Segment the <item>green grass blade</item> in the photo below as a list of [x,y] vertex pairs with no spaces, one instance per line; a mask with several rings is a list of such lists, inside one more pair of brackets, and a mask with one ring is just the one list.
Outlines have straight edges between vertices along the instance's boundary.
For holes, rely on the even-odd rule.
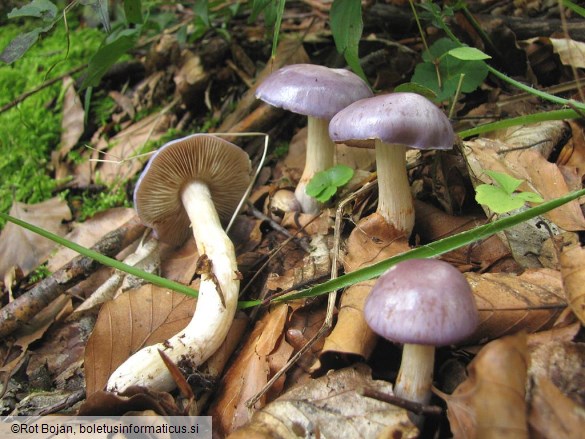
[[187,286],[144,271],[109,257],[90,249],[84,247],[29,223],[0,212],[0,218],[6,220],[73,250],[100,263],[114,268],[143,279],[155,285],[165,288],[193,297],[197,297],[198,291]]
[[564,109],[560,110],[555,110],[516,117],[494,122],[483,124],[476,127],[458,132],[458,135],[463,139],[488,132],[520,125],[532,124],[545,121],[558,120],[573,119],[583,117],[579,113],[571,109]]
[[[562,205],[585,195],[585,188],[568,194],[564,196],[541,204],[512,216],[506,217],[461,233],[445,238],[384,260],[372,265],[309,288],[274,299],[273,302],[279,302],[321,295],[367,280],[380,276],[392,266],[402,261],[415,258],[432,258],[488,237],[494,234],[552,210]],[[246,308],[259,305],[260,301],[240,302],[240,308]]]

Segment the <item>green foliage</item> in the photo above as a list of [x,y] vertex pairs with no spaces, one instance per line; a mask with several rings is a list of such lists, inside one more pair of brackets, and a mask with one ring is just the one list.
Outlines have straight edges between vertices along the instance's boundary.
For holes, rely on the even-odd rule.
[[360,64],[358,50],[363,28],[361,0],[334,0],[330,12],[330,24],[331,30],[336,46],[338,52],[344,56],[346,61],[353,71],[367,81],[365,74],[362,69]]
[[411,79],[412,82],[423,86],[435,92],[437,102],[453,98],[456,94],[458,89],[465,93],[472,92],[484,82],[488,72],[487,66],[483,60],[490,57],[477,49],[466,47],[461,47],[456,43],[447,38],[441,38],[429,47],[428,51],[423,54],[423,63],[418,64]]
[[520,208],[527,202],[540,203],[544,201],[538,194],[531,192],[515,192],[524,180],[517,179],[504,173],[488,170],[483,171],[493,180],[494,185],[483,184],[476,186],[476,201],[487,206],[492,211],[499,214],[504,213]]
[[79,213],[79,220],[84,221],[99,212],[115,207],[132,207],[124,188],[120,187],[91,194],[83,194],[80,201],[81,209]]
[[354,173],[353,169],[345,165],[340,164],[323,171],[316,173],[307,185],[305,190],[307,194],[321,202],[326,202],[334,196],[339,188],[348,183],[351,179]]
[[50,270],[48,268],[46,264],[41,264],[43,265],[38,266],[34,271],[29,274],[29,282],[34,284],[35,283],[39,282],[39,281],[48,277],[52,274]]
[[252,0],[252,10],[250,15],[249,22],[252,23],[256,21],[258,17],[262,14],[264,15],[265,25],[268,31],[272,36],[273,40],[272,45],[272,56],[275,56],[277,48],[281,22],[284,11],[286,0]]
[[581,16],[585,18],[585,8],[576,4],[573,2],[569,0],[563,0],[562,2],[565,7],[572,10],[573,11]]

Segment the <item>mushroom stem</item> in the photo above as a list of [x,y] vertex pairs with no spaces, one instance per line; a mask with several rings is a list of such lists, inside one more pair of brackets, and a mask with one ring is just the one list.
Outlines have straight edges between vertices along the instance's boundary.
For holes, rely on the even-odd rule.
[[390,224],[397,230],[404,233],[407,238],[410,235],[414,226],[414,207],[407,174],[406,169],[406,146],[398,144],[388,144],[376,139],[375,146],[379,196],[377,211]]
[[[158,350],[164,351],[167,356],[176,363],[180,360],[195,368],[209,358],[223,343],[234,317],[237,305],[239,286],[234,246],[222,227],[207,185],[201,182],[193,181],[186,186],[181,194],[182,202],[191,222],[200,257],[205,254],[212,263],[212,275],[202,273],[196,309],[191,321],[185,329],[163,343],[143,348],[118,367],[108,381],[107,390],[120,392],[133,385],[138,385],[161,391],[171,391],[175,386],[174,381],[159,355]],[[222,305],[220,294],[224,297],[226,307]],[[215,279],[221,289],[221,293],[216,289]]]
[[394,390],[395,395],[405,399],[423,404],[428,404],[431,396],[431,389],[433,378],[435,347],[431,345],[421,345],[404,343],[401,365],[395,385]]
[[295,191],[295,195],[301,206],[303,212],[316,215],[320,212],[321,203],[314,198],[306,194],[306,186],[316,173],[326,170],[334,165],[335,157],[335,144],[331,139],[329,135],[329,120],[325,119],[308,116],[306,156],[304,170]]

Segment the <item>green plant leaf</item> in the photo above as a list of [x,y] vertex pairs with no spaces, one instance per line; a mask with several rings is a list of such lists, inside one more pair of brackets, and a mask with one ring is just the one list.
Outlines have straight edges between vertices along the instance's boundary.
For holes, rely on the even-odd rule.
[[504,213],[520,208],[527,202],[540,203],[544,201],[540,195],[529,191],[524,192],[514,193],[523,181],[501,172],[486,170],[483,172],[488,175],[494,181],[494,185],[484,184],[476,186],[476,194],[475,198],[478,203],[485,205],[492,211],[499,214]]
[[[409,251],[381,261],[372,265],[338,277],[315,286],[311,287],[279,297],[271,302],[281,302],[322,295],[361,282],[377,277],[394,265],[405,260],[417,258],[427,258],[436,257],[453,250],[471,244],[550,211],[562,205],[581,197],[585,196],[585,189],[582,189],[523,211],[497,220],[464,232],[416,248]],[[262,304],[261,300],[240,302],[239,307],[243,309]]]
[[407,92],[416,93],[421,95],[431,100],[435,100],[437,96],[435,92],[431,89],[425,86],[418,83],[411,82],[401,84],[394,88],[394,92]]
[[503,190],[502,188],[487,184],[477,185],[475,198],[478,203],[487,206],[492,211],[499,214],[508,212],[522,207],[525,203],[525,201],[510,194]]
[[54,20],[57,14],[58,10],[57,6],[48,0],[33,0],[32,2],[19,8],[15,8],[6,16],[9,18],[30,17],[41,18],[45,21],[50,21]]
[[567,0],[563,0],[563,5],[568,8],[570,9],[584,18],[585,18],[585,8],[574,3],[574,2]]
[[505,173],[495,171],[491,170],[484,170],[484,173],[488,175],[505,193],[510,194],[517,190],[517,189],[524,180],[517,179]]
[[20,34],[10,41],[9,43],[0,54],[0,61],[10,64],[21,58],[28,49],[33,46],[38,39],[39,35],[50,30],[52,26],[41,28],[36,28],[28,32]]
[[124,0],[124,10],[127,22],[133,24],[143,24],[144,20],[142,12],[142,5],[141,0]]
[[86,75],[82,83],[81,88],[85,88],[89,86],[98,86],[102,77],[115,62],[130,49],[135,46],[139,33],[139,29],[125,29],[118,34],[108,43],[102,46],[91,58],[88,66]]
[[337,188],[342,186],[351,180],[354,173],[353,169],[348,166],[339,164],[324,171],[316,173],[307,185],[305,190],[307,194],[321,202],[325,202],[335,195]]
[[458,47],[458,44],[446,38],[441,38],[428,48],[430,49],[423,53],[423,58],[426,62],[418,64],[410,81],[416,83],[431,89],[437,95],[436,101],[443,101],[452,98],[456,93],[462,74],[464,79],[461,82],[461,91],[465,93],[469,93],[475,90],[487,77],[488,67],[483,60],[479,60],[465,61],[450,55],[449,52]]
[[491,57],[480,50],[472,47],[463,46],[465,47],[457,47],[446,52],[451,56],[464,61],[475,61],[480,60],[491,59]]
[[363,29],[361,0],[334,0],[330,12],[330,25],[335,44],[338,52],[343,55],[346,61],[352,70],[367,82],[367,79],[362,69],[359,59],[359,43],[362,35]]

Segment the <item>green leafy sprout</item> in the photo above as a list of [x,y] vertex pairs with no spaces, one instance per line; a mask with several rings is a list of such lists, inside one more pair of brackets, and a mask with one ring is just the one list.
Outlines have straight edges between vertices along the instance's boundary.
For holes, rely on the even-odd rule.
[[518,188],[524,181],[503,173],[490,170],[483,171],[493,180],[494,184],[481,184],[476,187],[476,194],[475,198],[478,203],[485,205],[492,211],[499,214],[506,213],[521,207],[527,202],[537,203],[541,203],[545,200],[541,196],[533,192],[524,191],[522,192],[516,192]]
[[353,176],[354,172],[352,168],[346,165],[338,164],[326,170],[316,173],[306,186],[306,193],[320,202],[324,203],[328,201],[336,194],[338,189],[348,183]]

